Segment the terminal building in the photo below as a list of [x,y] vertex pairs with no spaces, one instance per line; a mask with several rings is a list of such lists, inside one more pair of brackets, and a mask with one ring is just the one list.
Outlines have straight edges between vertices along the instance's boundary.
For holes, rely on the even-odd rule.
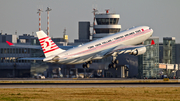
[[[47,71],[49,67],[49,65],[48,64],[41,61],[19,60],[19,58],[28,57],[44,57],[43,51],[40,49],[33,49],[29,48],[17,47],[10,46],[5,42],[8,41],[14,43],[12,44],[25,45],[23,46],[30,45],[37,45],[37,47],[41,47],[40,46],[38,38],[32,35],[28,34],[24,34],[19,36],[5,33],[6,34],[2,34],[1,32],[0,37],[0,77],[32,77],[33,74],[38,73],[42,73]],[[52,40],[56,42],[59,45],[63,45],[65,41],[63,38],[52,38]],[[36,68],[38,67],[39,69]],[[61,48],[63,48],[62,46]]]
[[180,48],[180,44],[175,42],[175,37],[163,37],[163,43],[160,43],[159,46],[159,65],[160,63],[159,67],[160,71],[159,69],[160,73],[158,74],[163,75],[167,75],[168,77],[172,77],[171,78],[176,76],[176,73],[179,69],[180,71],[180,52],[179,54]]
[[[20,40],[22,39],[17,40],[17,35],[13,35],[3,34],[1,32],[0,39],[0,60],[1,58],[0,63],[0,75],[1,73],[0,77],[30,77],[30,71],[31,65],[30,61],[20,60],[18,60],[18,58],[25,57],[30,57],[31,55],[31,49],[25,48],[12,47],[7,44],[6,41],[12,42],[13,43],[17,43],[19,40],[21,45],[21,41],[27,43],[28,44],[29,44],[28,42],[30,41],[26,40]],[[25,36],[29,37],[33,37],[29,35],[22,35],[24,36],[19,36],[21,37]]]
[[144,42],[143,44],[146,45],[151,44],[151,41],[154,40],[155,44],[156,45],[148,46],[146,48],[146,52],[143,54],[139,56],[138,57],[138,78],[156,78],[160,75],[158,75],[159,69],[159,38],[157,37],[151,37],[145,41]]
[[175,54],[175,50],[176,52],[175,47],[175,37],[164,37],[163,40],[163,63],[174,64],[175,64],[175,59],[176,61]]

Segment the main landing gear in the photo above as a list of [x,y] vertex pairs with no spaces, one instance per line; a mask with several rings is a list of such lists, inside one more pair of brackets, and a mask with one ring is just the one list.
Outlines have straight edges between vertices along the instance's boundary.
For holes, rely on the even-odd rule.
[[116,65],[120,62],[115,58],[117,57],[113,57],[112,61],[109,65],[108,67],[111,68],[116,68],[117,71]]
[[85,68],[89,68],[90,66],[91,63],[92,65],[92,61],[89,61],[87,62],[82,65],[84,69]]

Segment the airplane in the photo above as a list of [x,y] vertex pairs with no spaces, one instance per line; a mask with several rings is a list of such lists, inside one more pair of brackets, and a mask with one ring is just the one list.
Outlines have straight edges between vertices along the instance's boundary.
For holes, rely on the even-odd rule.
[[[153,35],[153,31],[150,27],[146,26],[136,26],[138,27],[133,27],[123,31],[110,35],[107,36],[81,45],[66,50],[59,47],[51,40],[51,38],[46,35],[42,30],[37,32],[36,33],[38,37],[40,44],[45,56],[44,58],[23,58],[21,59],[28,60],[43,60],[44,62],[48,62],[60,64],[79,64],[83,63],[83,68],[89,68],[92,63],[93,60],[103,59],[103,58],[111,56],[112,60],[110,64],[109,63],[109,68],[115,68],[116,66],[119,62],[116,58],[119,54],[123,54],[128,53],[131,55],[135,55],[135,56],[143,54],[146,52],[146,47],[155,44],[154,40],[151,41],[151,44],[147,45],[136,45],[143,42]],[[12,43],[7,41],[6,41],[10,46],[17,46]]]

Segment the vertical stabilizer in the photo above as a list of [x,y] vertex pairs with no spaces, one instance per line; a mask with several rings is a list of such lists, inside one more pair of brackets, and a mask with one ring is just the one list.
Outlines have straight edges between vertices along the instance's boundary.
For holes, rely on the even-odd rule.
[[45,55],[46,58],[52,56],[54,56],[66,50],[61,49],[52,41],[50,37],[48,37],[42,30],[35,33],[37,34],[37,35],[41,46]]

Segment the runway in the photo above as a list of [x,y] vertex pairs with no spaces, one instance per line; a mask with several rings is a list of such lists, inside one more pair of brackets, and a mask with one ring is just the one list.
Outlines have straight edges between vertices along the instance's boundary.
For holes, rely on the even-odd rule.
[[105,88],[122,87],[180,87],[180,83],[37,83],[39,84],[35,83],[1,83],[0,86],[0,88]]

